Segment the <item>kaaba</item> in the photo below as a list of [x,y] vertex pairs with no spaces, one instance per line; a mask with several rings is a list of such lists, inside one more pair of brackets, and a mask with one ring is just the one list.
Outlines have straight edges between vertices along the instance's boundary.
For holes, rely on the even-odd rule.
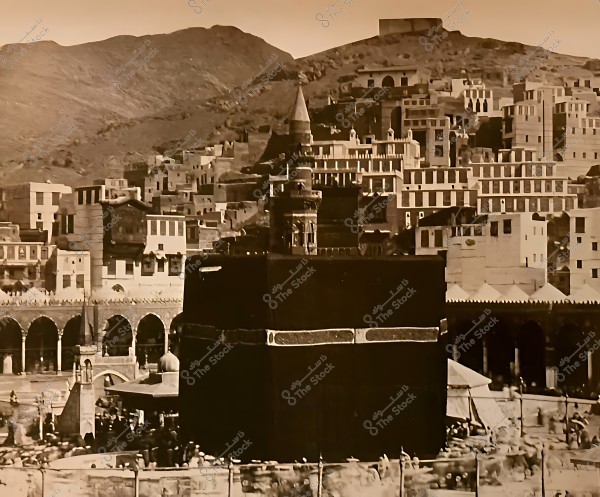
[[180,420],[183,439],[199,444],[205,453],[242,460],[315,461],[321,456],[331,462],[354,457],[373,461],[383,454],[397,458],[401,450],[422,457],[434,456],[444,444],[447,377],[444,263],[436,256],[367,257],[355,256],[306,256],[261,255],[253,256],[207,255],[187,259],[183,320],[180,344]]

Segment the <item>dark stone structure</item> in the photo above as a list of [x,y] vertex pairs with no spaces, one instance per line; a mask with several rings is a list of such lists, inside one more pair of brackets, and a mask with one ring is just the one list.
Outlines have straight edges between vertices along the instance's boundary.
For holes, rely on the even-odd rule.
[[[445,354],[445,291],[443,259],[436,257],[268,256],[224,256],[197,257],[188,260],[181,343],[180,418],[183,437],[201,444],[204,451],[225,457],[231,454],[247,462],[251,459],[293,461],[304,457],[315,462],[321,453],[326,461],[340,461],[351,456],[370,461],[385,453],[397,456],[401,447],[420,456],[434,456],[443,445],[447,373]],[[241,453],[232,444],[240,431],[249,442]]]

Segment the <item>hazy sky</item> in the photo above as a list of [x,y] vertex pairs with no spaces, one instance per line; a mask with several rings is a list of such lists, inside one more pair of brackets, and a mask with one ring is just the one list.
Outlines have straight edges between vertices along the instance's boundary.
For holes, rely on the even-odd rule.
[[[139,35],[166,33],[193,26],[232,25],[260,37],[297,57],[315,53],[338,45],[377,35],[379,18],[429,17],[447,18],[446,27],[453,24],[466,35],[488,37],[539,45],[550,31],[555,31],[546,47],[559,38],[558,52],[600,58],[600,0],[594,0],[465,0],[338,0],[335,11],[342,7],[345,11],[332,20],[326,14],[327,5],[335,0],[188,0],[102,0],[98,1],[66,0],[0,0],[0,45],[19,42],[40,18],[41,26],[48,29],[43,39],[51,39],[62,45],[70,45],[99,40],[122,34]],[[319,13],[329,20],[328,28],[316,18]]]

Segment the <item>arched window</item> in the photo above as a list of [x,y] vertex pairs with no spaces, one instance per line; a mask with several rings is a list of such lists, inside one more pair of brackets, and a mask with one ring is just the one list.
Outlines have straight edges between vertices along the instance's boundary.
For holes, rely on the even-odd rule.
[[389,76],[385,76],[382,82],[382,87],[394,88],[395,84],[394,80],[391,76],[387,75]]
[[477,100],[476,105],[476,111],[477,113],[481,112],[481,105],[479,100]]
[[487,100],[488,99],[484,100],[483,107],[483,112],[487,113],[488,111],[488,104]]

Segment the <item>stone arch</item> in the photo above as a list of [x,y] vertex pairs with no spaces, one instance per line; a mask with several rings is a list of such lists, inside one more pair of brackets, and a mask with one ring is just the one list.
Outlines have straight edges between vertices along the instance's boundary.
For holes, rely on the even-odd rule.
[[564,157],[563,153],[559,152],[555,152],[554,155],[554,161],[559,162],[564,162]]
[[99,373],[97,373],[92,377],[92,381],[94,382],[100,377],[102,377],[108,374],[114,375],[118,377],[124,381],[125,382],[130,381],[130,379],[124,374],[118,371],[110,369],[106,369]]
[[136,338],[136,356],[140,365],[144,365],[148,363],[156,363],[161,356],[165,353],[165,338],[166,328],[162,319],[156,313],[149,313],[141,319],[137,327]]
[[171,321],[169,332],[169,341],[168,346],[170,351],[172,351],[179,358],[179,345],[180,341],[183,322],[183,313],[178,313]]
[[25,371],[39,373],[46,371],[55,371],[57,366],[57,351],[59,328],[54,320],[46,316],[40,316],[32,321],[27,331],[26,340],[26,362]]
[[496,384],[496,386],[501,386],[512,383],[514,379],[515,361],[515,343],[514,338],[510,329],[506,322],[499,320],[490,331],[486,333],[485,337],[487,350],[488,371],[489,375]]
[[80,344],[79,337],[81,322],[81,315],[77,315],[68,320],[63,330],[61,343],[62,363],[62,370],[72,370],[75,356],[74,351],[74,347]]
[[113,315],[107,321],[104,330],[102,342],[103,348],[103,352],[108,354],[110,356],[129,356],[129,349],[132,345],[133,337],[132,327],[130,321],[122,315]]
[[584,327],[572,322],[564,322],[560,328],[557,336],[555,349],[556,353],[556,358],[555,363],[558,369],[558,386],[572,395],[581,395],[588,385],[588,376],[587,347],[581,345],[590,333],[590,331],[584,329]]
[[[17,374],[22,371],[22,330],[20,325],[13,317],[4,317],[0,319],[0,355],[2,371],[3,375],[12,373]],[[13,368],[11,371],[4,371],[4,366]],[[10,355],[10,361],[6,356]]]
[[483,372],[484,368],[483,361],[483,341],[475,336],[476,327],[474,326],[472,321],[462,321],[457,328],[458,332],[453,343],[460,363],[478,372]]
[[545,385],[545,355],[546,343],[544,331],[539,323],[535,321],[527,321],[520,327],[517,337],[517,346],[519,350],[519,355],[520,373],[526,384],[529,392],[543,392]]
[[395,87],[395,82],[393,77],[389,75],[388,75],[384,77],[382,81],[382,87],[385,88],[391,88]]

